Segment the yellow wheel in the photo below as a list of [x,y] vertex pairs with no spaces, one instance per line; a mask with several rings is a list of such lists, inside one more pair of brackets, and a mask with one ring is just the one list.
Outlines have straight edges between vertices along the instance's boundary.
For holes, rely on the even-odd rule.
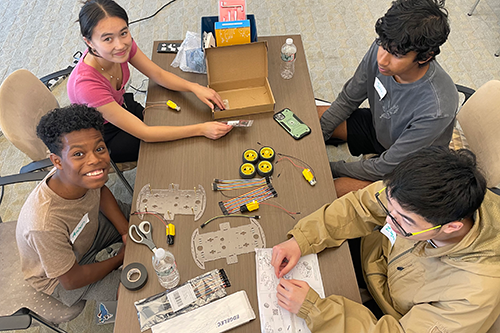
[[240,176],[241,178],[246,179],[252,178],[255,176],[256,172],[255,165],[254,165],[251,163],[243,163],[240,167],[240,172],[239,170]]
[[271,162],[267,161],[260,161],[257,167],[257,172],[260,176],[264,177],[268,177],[272,175],[273,171],[273,166]]
[[273,161],[275,157],[275,153],[273,148],[269,147],[262,147],[259,152],[259,156],[261,161],[268,161],[272,162]]
[[248,149],[246,150],[245,150],[242,156],[243,163],[253,163],[253,164],[257,163],[259,155],[258,154],[256,150],[252,149]]

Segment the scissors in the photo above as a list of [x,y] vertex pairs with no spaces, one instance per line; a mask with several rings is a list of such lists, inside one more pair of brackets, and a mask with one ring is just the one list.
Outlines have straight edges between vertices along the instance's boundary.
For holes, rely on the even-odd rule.
[[[133,225],[130,226],[129,231],[129,237],[136,243],[145,245],[149,247],[153,253],[156,251],[156,246],[153,241],[152,238],[152,227],[149,221],[144,221],[139,224],[139,226]],[[131,231],[135,231],[135,232],[139,237],[139,239],[137,239],[133,236],[133,232]],[[144,226],[148,226],[148,230],[146,231]]]

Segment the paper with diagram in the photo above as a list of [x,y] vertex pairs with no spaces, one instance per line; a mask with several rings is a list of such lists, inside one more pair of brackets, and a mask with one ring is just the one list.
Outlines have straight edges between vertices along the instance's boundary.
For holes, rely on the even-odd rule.
[[[279,280],[275,275],[274,269],[271,265],[272,252],[272,248],[256,248],[256,266],[257,288],[260,320],[262,333],[311,333],[304,320],[282,308],[278,304],[276,294],[276,290]],[[316,254],[311,254],[300,258],[297,264],[284,278],[301,280],[305,281],[323,298],[325,297],[318,259]]]

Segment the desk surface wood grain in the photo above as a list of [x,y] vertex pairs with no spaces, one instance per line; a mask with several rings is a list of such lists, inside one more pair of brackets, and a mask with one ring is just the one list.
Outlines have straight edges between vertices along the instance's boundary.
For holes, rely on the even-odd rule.
[[[263,217],[259,220],[266,237],[266,247],[271,247],[287,239],[286,234],[300,219],[335,199],[335,191],[314,102],[314,97],[302,43],[300,35],[287,36],[259,37],[259,41],[266,40],[268,44],[269,81],[276,101],[275,112],[288,107],[311,128],[312,133],[297,142],[272,119],[273,112],[247,116],[243,119],[254,119],[254,125],[249,128],[235,128],[224,137],[215,141],[202,137],[198,137],[163,143],[141,143],[132,209],[136,210],[135,201],[139,190],[149,183],[153,189],[166,189],[170,183],[180,184],[180,189],[192,189],[200,184],[205,188],[207,201],[205,213],[196,223],[192,215],[177,215],[173,222],[176,227],[175,244],[167,249],[175,255],[182,283],[214,268],[224,268],[232,284],[227,293],[245,290],[257,317],[254,321],[237,328],[231,332],[260,332],[260,326],[257,298],[255,270],[255,256],[251,253],[238,256],[238,263],[228,265],[224,259],[207,262],[205,270],[201,270],[192,259],[190,242],[192,233],[202,223],[212,217],[222,214],[217,202],[228,199],[219,192],[211,191],[211,183],[214,178],[225,179],[237,179],[243,151],[249,148],[260,149],[259,144],[273,147],[277,152],[294,156],[308,163],[313,169],[317,179],[316,186],[310,186],[302,176],[301,171],[285,159],[276,164],[272,182],[279,196],[266,202],[283,206],[290,211],[302,213],[294,220],[281,209],[262,204],[257,213]],[[150,125],[187,125],[211,120],[211,110],[191,93],[169,91],[150,81],[148,89],[147,105],[172,100],[182,107],[180,112],[161,107],[149,108],[145,114],[145,122]],[[145,246],[127,241],[124,266],[132,262],[142,262],[147,268],[149,277],[146,285],[140,291],[130,291],[120,286],[115,332],[140,332],[136,311],[133,302],[164,291],[159,284],[151,263],[152,252]],[[360,303],[360,297],[347,243],[339,248],[326,250],[319,254],[320,264],[326,295],[338,294]],[[292,37],[297,48],[295,76],[290,80],[281,79],[279,71],[281,46],[288,37]],[[206,75],[186,73],[170,66],[174,54],[158,54],[155,50],[151,59],[164,69],[202,85],[207,85]],[[157,247],[167,247],[164,225],[153,216],[145,216],[153,225],[153,238]],[[228,218],[214,221],[199,232],[204,233],[218,230],[220,222],[229,221],[232,227],[248,223],[246,219]],[[224,192],[232,196],[241,194],[249,190]],[[129,223],[138,224],[141,220],[133,215]],[[152,50],[157,49],[158,40]]]

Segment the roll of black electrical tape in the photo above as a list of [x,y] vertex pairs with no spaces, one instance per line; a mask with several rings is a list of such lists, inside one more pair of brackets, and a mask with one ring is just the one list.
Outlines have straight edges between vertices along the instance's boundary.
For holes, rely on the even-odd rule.
[[122,271],[121,276],[121,283],[129,290],[133,290],[133,291],[137,290],[141,288],[146,284],[148,275],[147,276],[147,271],[145,267],[140,263],[131,263],[125,267]]

